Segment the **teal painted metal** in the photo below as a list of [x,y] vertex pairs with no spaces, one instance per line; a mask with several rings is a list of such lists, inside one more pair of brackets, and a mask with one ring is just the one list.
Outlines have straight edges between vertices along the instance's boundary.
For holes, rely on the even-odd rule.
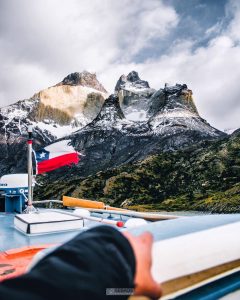
[[28,196],[28,189],[27,187],[13,188],[7,188],[2,185],[3,186],[0,187],[3,192],[5,193],[1,195],[6,197],[5,198],[4,200],[5,202],[5,212],[11,213],[10,212],[22,213],[22,212],[25,208],[25,203]]
[[14,218],[15,214],[11,213],[0,213],[1,234],[0,235],[0,252],[12,249],[35,245],[44,244],[59,244],[63,243],[77,235],[81,230],[72,231],[46,234],[44,235],[28,236],[15,229],[14,224]]
[[[173,298],[175,300],[218,300],[223,297],[227,295],[240,289],[240,271],[237,272],[202,286],[180,296]],[[235,298],[230,298],[233,299],[237,299]]]

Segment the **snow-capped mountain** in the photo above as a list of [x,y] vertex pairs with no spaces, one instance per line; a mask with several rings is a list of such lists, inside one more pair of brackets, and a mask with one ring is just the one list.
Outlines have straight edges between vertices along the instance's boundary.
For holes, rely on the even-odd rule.
[[148,82],[140,79],[140,78],[137,72],[135,71],[131,71],[127,76],[123,74],[120,77],[116,84],[115,89],[116,92],[118,92],[122,90],[131,91],[131,92],[140,93],[141,90],[142,92],[149,89],[150,87]]
[[111,168],[119,165],[143,159],[149,155],[165,151],[177,150],[207,139],[209,140],[224,137],[224,133],[212,127],[203,119],[199,115],[192,99],[192,92],[184,85],[177,84],[176,86],[166,87],[154,93],[148,100],[148,109],[145,114],[150,118],[146,121],[133,121],[126,118],[118,94],[112,95],[106,100],[101,110],[95,119],[86,126],[67,137],[76,150],[84,154],[78,166],[74,170],[75,174],[81,173],[82,176],[86,176],[107,168]]
[[155,90],[150,87],[148,82],[141,79],[136,71],[132,71],[127,75],[121,75],[115,87],[115,93],[119,98],[120,104],[123,111],[127,119],[134,121],[147,121],[147,113],[149,106],[149,101],[150,97],[154,94]]
[[[81,128],[93,120],[99,112],[105,99],[107,98],[108,94],[105,89],[97,79],[96,74],[94,74],[84,71],[80,73],[76,72],[68,75],[61,82],[54,86],[41,91],[33,96],[34,99],[39,99],[39,103],[43,106],[43,110],[49,107],[53,110],[53,114],[59,110],[65,113],[66,117],[67,125],[71,125],[72,129],[71,132],[76,129],[75,127]],[[45,117],[40,115],[41,119]]]
[[235,132],[237,130],[239,130],[239,128],[227,128],[223,130],[225,131],[224,132],[227,134],[231,134]]
[[[31,99],[18,102],[0,110],[0,133],[2,140],[0,147],[0,174],[23,171],[26,167],[26,161],[24,156],[27,124],[33,123],[35,132],[34,145],[35,149],[58,140],[66,139],[71,141],[72,146],[78,151],[84,154],[80,162],[72,171],[75,175],[79,174],[83,177],[104,169],[146,158],[148,155],[165,151],[177,150],[206,139],[214,139],[224,137],[224,133],[212,127],[203,119],[199,115],[192,97],[192,91],[188,89],[187,84],[171,86],[166,86],[156,91],[150,88],[148,82],[140,79],[137,72],[133,71],[126,76],[122,75],[116,85],[114,94],[105,99],[107,95],[106,91],[96,79],[96,75],[87,72],[73,73],[64,78],[63,81],[54,86],[35,94]],[[64,176],[64,168],[53,172],[58,177]],[[64,180],[68,180],[67,176]]]
[[100,110],[104,101],[107,96],[107,92],[97,79],[96,74],[92,74],[84,70],[82,73],[73,73],[64,78],[63,81],[52,87],[50,87],[37,93],[29,99],[20,101],[6,107],[0,108],[0,128],[1,132],[18,134],[22,134],[26,128],[27,125],[31,123],[34,127],[36,131],[41,130],[43,133],[46,132],[46,137],[50,135],[56,138],[62,137],[84,126],[90,122],[96,117]]
[[18,170],[25,167],[26,163],[21,168],[22,162],[17,158],[26,150],[24,144],[27,137],[27,128],[31,123],[33,127],[35,147],[41,147],[51,143],[55,140],[70,134],[92,121],[98,114],[107,96],[107,92],[97,79],[95,75],[85,71],[81,73],[73,73],[64,78],[61,82],[54,86],[41,91],[37,93],[29,99],[19,101],[13,104],[0,109],[0,174],[11,172],[12,168]]
[[201,132],[202,135],[207,137],[217,137],[222,134],[220,131],[214,128],[203,119],[200,116],[194,103],[192,96],[192,91],[188,88],[186,84],[177,84],[174,86],[167,86],[166,84],[164,88],[159,90],[153,94],[150,100],[151,105],[148,111],[149,120],[148,122],[151,128],[155,133],[160,135],[173,134],[184,131],[192,131]]

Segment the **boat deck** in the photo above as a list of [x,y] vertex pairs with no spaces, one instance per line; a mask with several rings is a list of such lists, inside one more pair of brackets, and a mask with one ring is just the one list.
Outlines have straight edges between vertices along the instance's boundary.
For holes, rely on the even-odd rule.
[[[239,295],[240,262],[239,257],[239,238],[240,214],[232,214],[230,215],[205,215],[190,217],[183,217],[176,219],[155,222],[134,228],[129,229],[125,228],[119,230],[127,230],[135,235],[147,231],[152,233],[155,241],[153,249],[153,264],[152,273],[155,280],[162,283],[163,290],[167,292],[163,299],[201,299],[202,294],[207,299],[217,299],[209,297],[218,292],[218,299],[230,293],[234,293]],[[47,234],[27,235],[17,230],[14,226],[14,214],[0,213],[0,222],[1,226],[0,237],[0,252],[2,252],[2,279],[6,279],[14,276],[23,274],[30,263],[37,261],[50,250],[39,251],[48,247],[48,245],[61,244],[72,238],[80,232],[90,227],[99,225],[102,223],[95,222],[91,222],[83,229],[69,231],[55,232]],[[30,247],[31,251],[24,253],[24,257],[16,255],[15,251],[8,251],[6,250]],[[109,218],[109,213],[105,213],[105,217]],[[209,287],[211,287],[211,292],[209,295]],[[34,253],[31,248],[36,248]],[[15,267],[9,269],[10,265]]]
[[[167,239],[182,235],[204,230],[240,221],[240,214],[233,214],[229,215],[204,215],[192,217],[184,217],[176,219],[151,223],[137,228],[127,229],[132,233],[137,235],[146,230],[152,233],[155,241]],[[95,222],[89,222],[87,227],[78,230],[57,232],[47,234],[31,235],[27,235],[16,230],[14,226],[14,214],[4,213],[0,213],[0,222],[1,226],[0,235],[0,251],[5,251],[11,249],[29,246],[45,244],[61,244],[72,238],[82,231],[90,227],[101,225],[101,223]]]
[[11,249],[19,248],[28,246],[44,244],[60,244],[72,238],[84,229],[72,231],[58,232],[41,235],[27,235],[15,229],[14,224],[14,214],[0,213],[0,222],[1,226],[0,237],[0,251],[5,251]]

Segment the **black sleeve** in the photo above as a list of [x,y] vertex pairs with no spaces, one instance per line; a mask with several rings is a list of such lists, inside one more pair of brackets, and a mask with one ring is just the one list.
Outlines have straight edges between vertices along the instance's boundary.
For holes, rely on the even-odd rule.
[[[117,230],[109,226],[98,226],[80,234],[70,241],[61,246],[41,260],[30,272],[17,278],[4,281],[0,284],[0,299],[13,300],[40,300],[47,299],[51,300],[58,299],[106,299],[110,300],[116,298],[108,294],[112,292],[124,292],[127,294],[134,287],[135,259],[133,251],[127,239]],[[127,299],[128,295],[116,296],[117,299]]]

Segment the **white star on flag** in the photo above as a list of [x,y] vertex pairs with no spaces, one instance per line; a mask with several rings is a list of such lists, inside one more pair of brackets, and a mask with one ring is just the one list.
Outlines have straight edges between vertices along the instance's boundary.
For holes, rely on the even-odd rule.
[[46,154],[47,153],[42,152],[40,155],[40,158],[44,158]]

